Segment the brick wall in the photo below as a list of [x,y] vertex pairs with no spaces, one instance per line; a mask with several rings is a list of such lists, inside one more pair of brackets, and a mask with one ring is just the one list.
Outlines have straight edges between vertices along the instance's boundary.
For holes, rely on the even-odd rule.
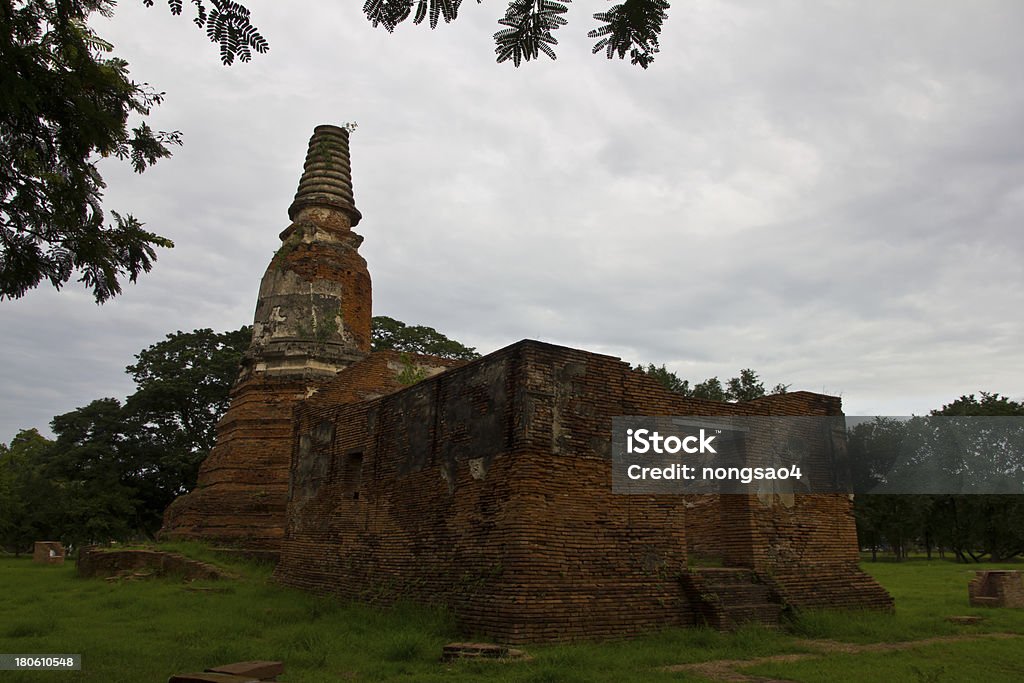
[[388,600],[401,597],[450,605],[466,631],[510,642],[624,635],[662,626],[695,623],[678,578],[687,565],[688,532],[707,535],[689,544],[714,548],[729,563],[773,574],[786,598],[824,589],[807,603],[862,606],[885,602],[889,597],[855,566],[857,547],[847,496],[794,496],[792,503],[743,495],[722,496],[717,503],[688,506],[685,497],[611,494],[610,418],[621,415],[838,414],[839,399],[802,392],[743,404],[724,404],[674,395],[617,359],[527,340],[395,393],[359,403],[334,403],[327,392],[297,408],[287,523],[276,578],[284,584],[366,600]]
[[33,561],[37,563],[46,564],[63,564],[65,559],[65,550],[63,546],[60,542],[50,541],[35,541],[33,549]]
[[1024,608],[1024,580],[1019,570],[985,570],[976,572],[975,578],[971,579],[968,584],[969,602],[970,606],[982,606],[1020,608]]
[[162,537],[199,540],[254,550],[277,551],[282,535],[293,433],[292,412],[296,404],[307,396],[306,382],[271,380],[257,377],[242,382],[233,389],[230,407],[218,424],[216,445],[201,466],[196,487],[190,494],[177,498],[165,512]]

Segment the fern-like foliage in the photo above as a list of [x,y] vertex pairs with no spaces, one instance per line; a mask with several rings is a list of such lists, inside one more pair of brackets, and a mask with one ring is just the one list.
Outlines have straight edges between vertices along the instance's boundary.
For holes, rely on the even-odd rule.
[[[200,28],[205,28],[210,41],[219,45],[222,63],[229,66],[237,59],[243,62],[251,61],[252,52],[264,53],[269,50],[268,42],[251,23],[250,12],[245,6],[231,0],[209,0],[209,10],[206,4],[207,0],[190,0],[196,12],[193,22]],[[180,15],[183,10],[183,0],[167,0],[171,14]],[[145,6],[150,7],[154,5],[154,0],[142,0]]]
[[[592,52],[605,51],[608,58],[630,56],[632,63],[645,69],[652,63],[659,48],[658,39],[670,5],[667,0],[624,0],[607,11],[592,15],[603,24],[587,34],[598,39]],[[510,60],[518,67],[523,62],[538,58],[542,52],[552,59],[557,58],[553,46],[558,43],[552,32],[567,23],[564,15],[571,0],[509,0],[505,15],[498,23],[504,27],[494,34],[498,63]],[[253,52],[265,53],[270,45],[252,24],[249,9],[234,0],[188,0],[195,10],[194,24],[205,29],[210,40],[219,45],[223,64],[230,65],[236,60],[249,62]],[[442,18],[446,24],[456,20],[463,0],[364,0],[363,11],[373,27],[384,27],[389,33],[411,17],[414,24],[428,23],[431,29],[436,28]],[[178,16],[184,12],[185,0],[167,0],[171,13]],[[91,0],[98,5],[110,5],[109,0]],[[147,6],[153,6],[155,0],[141,0]]]
[[557,58],[552,46],[557,44],[557,39],[552,35],[552,31],[566,24],[566,19],[562,16],[567,10],[566,4],[572,0],[557,2],[553,0],[511,0],[504,17],[497,23],[509,27],[498,31],[494,34],[496,46],[495,50],[498,63],[511,59],[517,68],[523,60],[529,61],[538,58],[541,51],[553,60]]
[[363,12],[374,27],[382,26],[390,33],[411,15],[415,8],[414,23],[419,24],[429,17],[429,24],[431,29],[435,29],[440,18],[444,18],[445,24],[456,20],[462,0],[366,0],[363,7]]
[[406,20],[411,13],[415,0],[367,0],[363,7],[363,12],[374,27],[383,26],[390,34],[401,23]]
[[621,4],[616,5],[607,12],[593,14],[594,18],[605,24],[587,33],[590,38],[600,38],[592,49],[595,54],[603,49],[610,60],[616,55],[622,60],[629,52],[632,63],[646,69],[654,59],[654,54],[659,51],[658,38],[670,4],[665,0],[626,0]]
[[[625,0],[604,12],[592,15],[603,24],[587,34],[598,40],[593,49],[594,54],[604,50],[609,60],[617,55],[624,59],[628,53],[632,63],[647,69],[660,49],[658,40],[670,5],[667,0]],[[552,59],[556,58],[554,47],[558,42],[552,32],[567,23],[564,15],[571,0],[509,0],[505,15],[498,23],[503,27],[494,34],[495,50],[498,63],[510,60],[518,67],[522,62],[537,59],[542,52]],[[412,17],[413,23],[420,24],[429,18],[430,27],[435,29],[442,16],[446,24],[456,19],[462,0],[365,0],[363,7],[364,14],[374,27],[381,26],[391,33],[401,23]],[[182,0],[170,0],[180,5]]]

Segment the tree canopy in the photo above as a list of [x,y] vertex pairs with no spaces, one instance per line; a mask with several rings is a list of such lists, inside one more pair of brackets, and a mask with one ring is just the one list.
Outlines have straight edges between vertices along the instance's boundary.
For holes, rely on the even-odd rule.
[[[121,292],[123,280],[133,281],[153,267],[159,248],[173,248],[172,241],[144,229],[144,224],[132,215],[110,211],[113,222],[108,221],[102,202],[104,185],[97,161],[108,156],[128,161],[138,173],[171,154],[170,147],[181,144],[179,131],[153,131],[144,119],[165,95],[148,84],[132,81],[126,61],[112,54],[114,48],[87,24],[91,14],[112,15],[114,0],[0,0],[0,276],[0,299],[19,298],[46,281],[58,290],[76,275],[100,304]],[[209,10],[203,0],[193,0],[197,13],[194,20],[220,48],[223,63],[249,60],[252,51],[263,52],[269,47],[249,21],[247,8],[226,0],[210,0]],[[172,13],[182,12],[182,0],[168,0]]]
[[480,356],[475,349],[450,339],[433,328],[424,326],[410,326],[401,321],[385,316],[374,316],[372,320],[371,338],[373,351],[390,349],[405,352],[432,355],[461,360],[471,360]]
[[[205,28],[207,37],[220,48],[221,61],[225,65],[230,65],[237,59],[244,62],[250,61],[253,52],[264,53],[269,50],[269,44],[250,20],[250,11],[242,4],[228,0],[209,0],[209,7],[206,0],[191,0],[195,14],[192,21],[200,28]],[[171,13],[175,15],[183,14],[183,0],[167,0]],[[150,7],[154,6],[154,0],[142,0],[145,6]]]
[[[659,38],[671,4],[666,0],[625,0],[591,16],[597,23],[586,35],[597,40],[591,49],[594,54],[603,53],[608,59],[629,57],[632,64],[648,69],[659,50]],[[498,20],[498,30],[493,34],[497,62],[511,61],[517,68],[524,61],[537,60],[542,53],[552,59],[556,58],[554,47],[559,42],[553,33],[567,24],[566,15],[572,0],[508,0],[504,16]],[[243,4],[227,0],[191,0],[195,13],[193,21],[206,32],[211,41],[219,45],[223,63],[230,64],[236,59],[247,62],[253,51],[266,52],[270,46],[251,22],[249,10]],[[371,25],[391,32],[407,21],[417,25],[425,23],[434,30],[441,20],[449,24],[457,19],[464,0],[365,0],[362,10]],[[167,0],[173,14],[182,14],[184,0]],[[142,0],[146,6],[152,6],[155,0]]]
[[44,438],[35,428],[19,432],[8,445],[0,443],[0,546],[17,551],[28,549],[34,540],[46,537],[56,538],[52,533],[58,523],[58,507],[56,503],[56,488],[42,469],[54,441]]
[[[136,216],[103,209],[104,182],[96,161],[109,156],[127,161],[140,173],[170,153],[182,140],[180,131],[154,131],[144,120],[165,95],[148,84],[132,81],[126,61],[113,54],[114,46],[96,33],[87,22],[92,14],[112,15],[115,0],[0,0],[0,177],[0,300],[19,298],[45,282],[59,290],[74,277],[85,285],[99,304],[120,293],[125,280],[132,282],[153,268],[158,249],[174,247],[172,241],[146,229]],[[669,3],[665,0],[626,0],[592,16],[598,23],[587,35],[596,40],[592,52],[629,60],[645,69],[653,62]],[[543,55],[556,59],[554,32],[566,25],[569,0],[510,0],[494,34],[496,61],[519,65]],[[231,0],[191,0],[192,20],[220,50],[221,63],[229,65],[269,50],[269,43],[252,23],[249,8]],[[366,0],[362,9],[371,25],[392,32],[405,21],[436,27],[442,17],[446,23],[456,20],[463,0]],[[184,0],[166,0],[172,15],[184,13]],[[151,8],[156,0],[141,0]]]
[[[624,0],[604,11],[591,14],[597,25],[586,34],[596,40],[592,48],[593,54],[604,53],[608,59],[629,57],[632,64],[648,69],[659,50],[659,38],[671,4],[666,0]],[[542,53],[552,59],[557,59],[554,47],[559,41],[553,33],[568,23],[565,17],[572,0],[508,0],[504,16],[498,20],[499,29],[493,34],[497,62],[511,61],[517,68],[524,61],[538,59]],[[194,23],[205,28],[209,39],[220,46],[222,62],[230,65],[234,60],[247,61],[253,51],[266,52],[270,45],[251,23],[249,10],[243,5],[229,0],[208,0],[191,0],[195,10]],[[365,0],[362,10],[371,25],[393,33],[401,23],[426,24],[434,30],[441,20],[447,23],[457,20],[463,0]],[[173,14],[182,14],[184,0],[167,0]],[[155,0],[142,0],[149,7]]]
[[[922,548],[930,557],[934,549],[951,551],[959,561],[1002,561],[1024,553],[1024,496],[1017,494],[859,495],[855,497],[855,512],[861,545],[871,549],[874,556],[880,547],[889,549],[899,560],[915,548]],[[980,397],[966,395],[931,412],[931,416],[955,421],[950,424],[918,417],[905,421],[879,418],[858,424],[849,431],[848,447],[851,461],[855,463],[856,490],[867,490],[898,472],[899,458],[906,450],[906,439],[917,445],[923,436],[915,431],[924,429],[941,430],[947,426],[957,432],[954,439],[938,431],[933,440],[935,444],[951,443],[957,452],[978,450],[978,446],[963,441],[968,430],[957,430],[957,418],[986,419],[1024,415],[1024,404],[995,393],[980,392]],[[987,466],[1003,464],[988,445],[981,448]],[[985,467],[967,468],[967,474],[973,479],[986,476]],[[1020,448],[1013,448],[1011,468],[1020,468]],[[942,452],[936,452],[936,467],[943,468]],[[985,488],[997,488],[998,477]],[[1007,483],[1017,477],[1004,477]],[[959,462],[953,469],[962,469]]]
[[941,409],[930,411],[933,416],[1024,416],[1024,402],[1014,401],[997,393],[992,393],[981,391],[979,400],[974,394],[963,395],[956,400],[948,404],[944,404]]
[[[624,59],[628,53],[632,63],[646,69],[652,63],[659,48],[658,39],[670,4],[665,0],[625,0],[605,11],[592,14],[599,25],[587,33],[588,37],[597,39],[592,53],[604,52],[607,57]],[[522,62],[539,58],[541,52],[553,60],[557,57],[553,47],[559,42],[553,33],[568,23],[564,16],[572,0],[509,0],[504,16],[497,22],[501,28],[493,35],[498,63],[510,60],[517,68]],[[462,0],[365,0],[363,11],[372,25],[393,32],[397,26],[411,18],[414,25],[427,21],[433,30],[442,17],[447,24],[457,19]]]
[[129,131],[129,117],[134,114],[145,115],[162,100],[162,94],[130,80],[126,61],[107,56],[113,47],[95,34],[86,22],[92,12],[110,13],[112,1],[49,2],[40,0],[0,2],[0,154],[0,297],[18,298],[47,279],[58,290],[76,271],[99,303],[118,293],[123,275],[134,281],[140,273],[151,269],[157,247],[172,247],[171,241],[144,230],[134,216],[114,213],[115,225],[106,225],[101,202],[104,184],[97,168],[96,158],[112,156],[129,160],[138,173],[170,153],[167,145],[179,143],[178,133],[154,132],[143,121]]
[[0,520],[0,545],[21,549],[34,538],[52,537],[76,544],[154,534],[161,524],[163,510],[177,496],[194,488],[199,467],[214,444],[216,423],[227,407],[230,388],[237,376],[240,359],[251,337],[251,328],[247,327],[219,334],[207,329],[174,333],[140,352],[127,370],[136,382],[136,391],[123,403],[113,398],[98,399],[81,408],[55,417],[50,424],[57,440],[50,442],[33,429],[20,432],[7,449],[0,449]]

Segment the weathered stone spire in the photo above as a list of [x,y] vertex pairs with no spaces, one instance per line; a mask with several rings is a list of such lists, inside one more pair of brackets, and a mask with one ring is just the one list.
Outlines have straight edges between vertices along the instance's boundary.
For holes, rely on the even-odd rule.
[[288,213],[292,223],[279,235],[284,242],[272,260],[261,283],[254,321],[253,339],[243,364],[242,379],[252,374],[301,377],[311,379],[333,376],[337,371],[363,357],[370,349],[371,283],[365,260],[357,252],[363,238],[350,230],[362,218],[353,199],[349,150],[349,131],[335,126],[317,126],[310,140],[303,173]]
[[192,538],[276,554],[283,534],[292,446],[292,413],[294,406],[333,378],[339,370],[364,357],[370,350],[371,284],[365,261],[357,252],[363,238],[350,230],[362,218],[353,200],[347,130],[332,126],[317,126],[310,141],[305,166],[289,215],[291,223],[280,235],[282,242],[262,279],[254,319],[253,340],[245,355],[240,376],[233,389],[230,407],[219,423],[216,445],[200,468],[197,488],[175,500],[165,513],[164,535],[173,538]]
[[350,226],[355,227],[361,219],[361,213],[356,209],[353,197],[349,148],[349,130],[335,126],[321,125],[316,127],[310,140],[303,173],[293,202],[289,210],[289,218],[294,220],[302,209],[309,206],[319,206],[336,209],[347,214],[350,219]]

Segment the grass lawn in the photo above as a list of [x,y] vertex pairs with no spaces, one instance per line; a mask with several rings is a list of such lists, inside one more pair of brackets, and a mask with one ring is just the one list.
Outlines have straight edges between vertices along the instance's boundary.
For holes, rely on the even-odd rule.
[[[1,558],[0,571],[0,654],[83,654],[82,672],[2,672],[0,681],[163,682],[170,674],[247,659],[280,659],[287,665],[282,682],[354,680],[463,681],[703,681],[694,671],[663,671],[664,666],[722,659],[753,659],[780,653],[815,652],[805,639],[832,639],[854,644],[885,643],[962,634],[995,632],[1024,633],[1024,610],[981,610],[967,607],[965,582],[974,568],[942,561],[864,564],[897,597],[896,615],[809,612],[783,632],[750,628],[731,635],[704,629],[672,629],[631,641],[555,646],[528,646],[532,661],[509,663],[478,662],[440,663],[441,645],[465,638],[443,611],[404,605],[388,610],[345,604],[273,585],[268,566],[217,558],[216,562],[241,575],[239,580],[185,584],[168,579],[111,582],[75,577],[73,563],[54,567],[37,565],[26,559]],[[981,675],[987,681],[1022,680],[1024,669],[1024,638],[948,642],[900,651],[834,654],[794,663],[756,664],[751,673],[803,681],[954,681]],[[982,626],[958,626],[944,621],[948,615],[987,615]],[[191,556],[209,560],[211,556],[197,545],[176,545]],[[190,590],[197,587],[217,587],[218,592]]]

